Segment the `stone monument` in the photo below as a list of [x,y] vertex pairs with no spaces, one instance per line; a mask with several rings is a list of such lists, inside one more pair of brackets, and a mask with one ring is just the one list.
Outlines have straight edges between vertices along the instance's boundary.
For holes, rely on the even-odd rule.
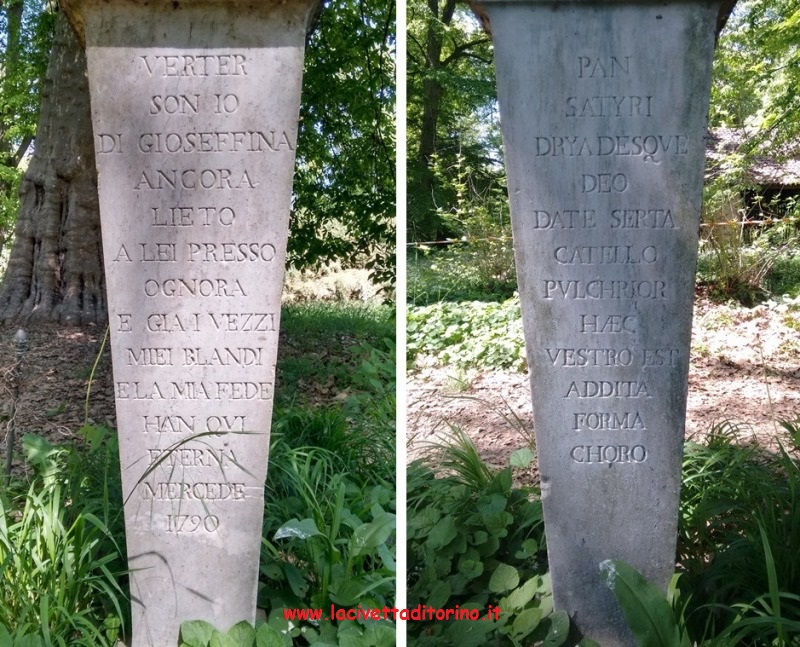
[[704,143],[717,2],[659,2],[644,0],[483,0],[478,7],[488,18],[495,45],[497,83],[506,160],[518,278],[530,371],[549,558],[556,608],[567,610],[580,632],[606,646],[635,644],[612,594],[598,569],[605,559],[622,559],[640,570],[652,583],[665,588],[674,570],[693,293],[705,147]]
[[176,645],[181,621],[204,618],[224,631],[240,620],[254,621],[259,556],[280,311],[306,31],[316,0],[259,1],[69,0],[67,13],[86,45],[99,186],[132,603],[132,643],[133,647]]

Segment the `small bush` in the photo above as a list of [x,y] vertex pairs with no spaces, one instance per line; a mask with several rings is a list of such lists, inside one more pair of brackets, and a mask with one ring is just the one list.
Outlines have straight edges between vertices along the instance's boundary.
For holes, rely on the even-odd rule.
[[[513,487],[511,467],[496,472],[484,464],[466,435],[456,430],[454,438],[428,457],[428,462],[442,467],[443,471],[437,474],[424,462],[413,462],[408,469],[408,608],[460,609],[481,616],[479,622],[462,619],[426,619],[408,622],[409,644],[417,646],[448,647],[532,644],[536,640],[545,640],[548,645],[558,646],[566,640],[570,621],[565,612],[554,612],[547,570],[541,505],[537,489]],[[501,610],[492,620],[491,611],[497,607]]]

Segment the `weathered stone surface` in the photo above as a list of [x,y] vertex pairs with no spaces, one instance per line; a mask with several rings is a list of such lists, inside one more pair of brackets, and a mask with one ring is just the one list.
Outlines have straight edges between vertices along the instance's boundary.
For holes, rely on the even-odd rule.
[[284,262],[288,228],[306,24],[314,0],[279,2],[86,2],[72,8],[73,22],[83,28],[86,40],[99,185],[124,494],[127,542],[133,609],[133,646],[176,645],[181,621],[202,618],[225,630],[242,619],[254,621],[257,577]]
[[665,588],[674,568],[692,304],[703,165],[705,126],[717,5],[703,2],[487,2],[481,3],[491,19],[519,281],[530,370],[550,563],[556,607],[567,610],[583,633],[605,645],[633,645],[632,637],[597,567],[605,559],[621,559],[640,569],[651,582]]

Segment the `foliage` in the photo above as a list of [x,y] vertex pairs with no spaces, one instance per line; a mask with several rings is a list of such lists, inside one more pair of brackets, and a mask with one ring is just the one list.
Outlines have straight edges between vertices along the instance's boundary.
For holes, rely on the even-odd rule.
[[618,560],[608,560],[600,563],[600,570],[606,577],[606,583],[615,595],[622,610],[627,623],[640,647],[691,647],[692,644],[686,631],[675,617],[673,609],[661,591],[651,584],[637,571],[627,564]]
[[392,280],[394,269],[394,92],[394,25],[395,7],[393,1],[369,2],[365,0],[328,0],[307,46],[300,125],[294,186],[295,198],[290,241],[291,263],[296,266],[326,262],[333,259],[365,263],[380,284]]
[[[505,267],[510,259],[509,240],[489,240],[485,248],[477,248],[472,244],[455,241],[445,249],[432,249],[428,246],[414,246],[408,258],[407,274],[408,303],[418,306],[427,305],[441,301],[503,301],[513,296],[517,287],[513,267]],[[503,272],[491,272],[498,260]],[[489,263],[483,262],[488,255]]]
[[119,545],[121,500],[116,440],[101,427],[86,426],[82,431],[86,445],[55,447],[39,436],[27,435],[22,439],[28,462],[37,473],[25,490],[23,482],[15,481],[10,494],[0,497],[0,574],[3,584],[0,588],[0,627],[4,628],[15,645],[110,646],[116,642],[126,615],[126,596],[121,583],[124,549]]
[[454,191],[467,177],[473,192],[469,199],[486,195],[501,187],[503,172],[499,162],[500,138],[495,102],[491,42],[467,6],[454,0],[413,1],[407,4],[408,39],[407,76],[408,197],[408,228],[411,238],[418,241],[437,240],[441,235],[462,234],[443,218],[456,198]]
[[179,647],[284,647],[285,643],[282,636],[266,623],[257,623],[255,628],[245,621],[236,624],[228,631],[224,633],[214,628],[211,624],[204,621],[197,620],[181,623]]
[[384,350],[364,343],[356,348],[362,360],[350,376],[353,392],[339,408],[295,408],[276,414],[267,486],[259,604],[270,611],[269,624],[277,631],[292,638],[299,645],[321,642],[362,646],[393,644],[394,629],[392,623],[367,621],[314,623],[310,621],[286,622],[282,610],[289,608],[327,609],[331,606],[373,608],[392,607],[396,572],[394,553],[395,511],[394,409],[395,377],[394,344],[387,339]]
[[[512,487],[512,468],[494,472],[483,463],[466,435],[456,430],[454,437],[424,461],[415,461],[408,468],[408,597],[410,610],[417,606],[478,611],[482,620],[478,622],[459,619],[413,621],[408,625],[409,643],[421,647],[513,645],[531,644],[536,639],[555,647],[567,639],[569,621],[566,614],[553,612],[546,562],[541,504],[537,489]],[[449,467],[444,473],[435,473],[427,464],[443,464]],[[484,619],[497,606],[501,610],[497,619]]]
[[480,302],[458,303],[443,302],[421,307],[409,306],[407,318],[407,348],[409,361],[429,356],[438,363],[458,368],[479,367],[486,369],[511,368],[524,371],[526,364],[519,299],[515,297],[500,303],[488,303]]
[[[728,186],[719,180],[706,189],[705,220],[708,227],[701,241],[698,265],[698,282],[710,286],[712,296],[722,300],[734,299],[749,307],[767,298],[770,290],[780,289],[779,294],[800,289],[800,276],[791,260],[800,240],[800,205],[794,200],[774,200],[768,204],[763,204],[759,222],[750,220],[738,194],[739,188]],[[768,227],[761,226],[764,220],[775,223]],[[780,215],[774,214],[774,210],[781,210]]]
[[[789,627],[800,628],[800,504],[800,459],[782,448],[775,454],[736,442],[738,427],[728,423],[713,428],[706,445],[688,443],[685,450],[678,552],[683,586],[691,595],[686,608],[687,625],[694,639],[716,639],[721,644],[793,644],[787,641]],[[783,423],[792,438],[796,438],[799,427],[792,423]]]
[[778,294],[796,289],[794,285],[784,286],[778,278],[770,278],[773,269],[787,253],[797,248],[800,210],[796,201],[772,194],[764,196],[753,170],[766,159],[781,161],[800,154],[800,99],[795,91],[800,81],[800,57],[798,53],[796,35],[800,22],[800,2],[796,0],[743,0],[737,5],[719,39],[715,57],[709,122],[712,127],[733,129],[734,139],[740,139],[734,149],[711,165],[704,210],[707,228],[705,263],[701,263],[704,279],[721,298],[735,298],[748,306],[764,298],[768,290],[780,290]]
[[800,56],[797,49],[797,31],[800,26],[800,3],[796,0],[742,0],[737,5],[719,39],[715,58],[712,90],[710,122],[713,126],[741,127],[748,126],[757,133],[748,144],[750,151],[767,148],[773,153],[782,149],[785,144],[797,145],[800,134],[800,99],[795,91],[800,83]]
[[18,193],[23,161],[33,143],[41,98],[41,89],[51,47],[54,25],[54,4],[40,0],[14,0],[0,5],[0,251],[10,239],[19,205]]

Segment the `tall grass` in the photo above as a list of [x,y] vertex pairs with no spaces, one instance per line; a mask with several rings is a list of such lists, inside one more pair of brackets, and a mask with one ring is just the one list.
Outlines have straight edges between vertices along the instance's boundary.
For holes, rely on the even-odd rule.
[[14,645],[26,643],[65,646],[97,646],[114,645],[126,616],[126,597],[122,582],[122,548],[117,540],[121,501],[112,477],[108,485],[98,488],[93,481],[111,459],[117,461],[115,444],[95,437],[94,444],[56,448],[41,438],[29,435],[23,439],[29,464],[35,468],[35,476],[26,488],[19,481],[0,499],[0,620]]
[[679,565],[684,574],[682,588],[692,592],[685,616],[695,640],[703,638],[727,644],[756,645],[800,645],[800,485],[800,459],[782,447],[776,454],[755,446],[743,446],[736,441],[737,431],[735,425],[725,424],[714,427],[706,445],[688,443],[685,452],[679,542]]

